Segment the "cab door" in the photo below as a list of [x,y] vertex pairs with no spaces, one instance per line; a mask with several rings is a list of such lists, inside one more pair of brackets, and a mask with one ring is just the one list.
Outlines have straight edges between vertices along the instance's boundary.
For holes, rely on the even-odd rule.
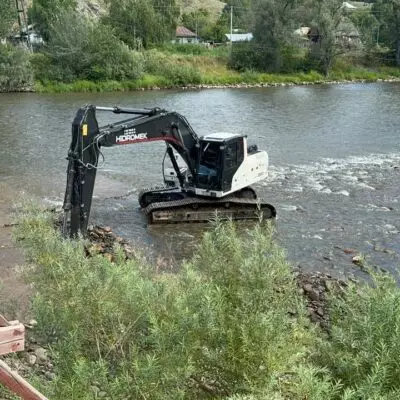
[[222,183],[222,188],[223,192],[231,190],[232,182],[233,177],[239,167],[243,161],[244,157],[244,149],[243,138],[235,138],[225,143],[223,154],[223,160]]

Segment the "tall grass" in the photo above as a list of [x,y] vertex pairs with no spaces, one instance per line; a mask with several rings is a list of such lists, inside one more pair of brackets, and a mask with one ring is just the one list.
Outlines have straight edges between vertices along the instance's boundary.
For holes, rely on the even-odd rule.
[[[124,80],[98,81],[78,80],[71,83],[54,82],[44,79],[37,83],[35,89],[40,92],[94,92],[123,91],[160,88],[172,88],[190,86],[208,86],[265,85],[294,84],[316,84],[335,81],[373,81],[396,78],[400,77],[400,69],[387,67],[375,68],[367,68],[363,66],[354,66],[347,59],[337,61],[328,78],[313,70],[305,72],[301,71],[290,73],[262,73],[251,69],[240,72],[232,70],[227,67],[227,56],[219,49],[207,49],[197,45],[188,46],[170,45],[161,50],[154,49],[146,51],[139,57],[143,65],[144,74],[137,79]],[[193,49],[201,49],[194,53],[191,53]]]
[[314,400],[398,399],[400,394],[400,291],[394,279],[385,275],[374,275],[372,287],[366,284],[350,285],[340,294],[331,293],[329,298],[330,322],[328,335],[307,321],[305,308],[284,253],[273,241],[271,227],[258,225],[245,234],[237,232],[234,223],[215,222],[213,229],[206,233],[192,260],[185,263],[176,274],[160,273],[142,257],[128,261],[118,246],[114,248],[114,261],[99,255],[89,258],[85,257],[83,240],[65,240],[53,229],[53,216],[35,205],[22,208],[16,234],[34,266],[29,275],[36,294],[33,307],[38,323],[37,335],[52,349],[57,378],[42,388],[49,397],[56,399],[94,399],[100,391],[104,397],[112,399],[185,399],[220,398],[239,400],[273,399]]
[[84,256],[83,241],[64,240],[53,229],[51,215],[36,209],[26,209],[21,216],[17,236],[21,238],[28,257],[36,266],[30,275],[37,294],[34,303],[40,335],[54,349],[57,377],[48,393],[54,398],[93,398],[92,386],[100,387],[111,398],[127,398],[176,399],[231,395],[264,391],[294,370],[304,357],[313,332],[308,330],[302,302],[297,294],[295,282],[283,252],[271,241],[271,229],[258,227],[244,238],[239,238],[232,223],[216,223],[214,229],[205,235],[196,256],[175,275],[159,274],[142,260],[126,261],[120,249],[115,247],[115,263],[101,256],[90,258]]

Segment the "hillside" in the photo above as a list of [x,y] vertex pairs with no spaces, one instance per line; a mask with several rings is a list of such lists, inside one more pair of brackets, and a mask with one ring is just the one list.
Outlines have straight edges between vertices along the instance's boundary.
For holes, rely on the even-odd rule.
[[[181,7],[181,13],[186,13],[194,11],[198,9],[205,9],[210,11],[210,14],[219,14],[223,9],[226,3],[218,0],[178,0],[177,2]],[[78,6],[78,10],[83,13],[89,16],[93,17],[97,17],[102,14],[105,13],[107,8],[104,0],[77,0]],[[25,0],[25,5],[27,8],[31,7],[33,0]]]

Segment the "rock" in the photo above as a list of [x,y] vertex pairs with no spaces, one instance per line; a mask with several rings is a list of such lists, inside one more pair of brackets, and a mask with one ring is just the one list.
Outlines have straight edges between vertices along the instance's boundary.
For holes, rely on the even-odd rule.
[[28,363],[30,366],[34,366],[35,365],[37,360],[37,356],[35,354],[31,353],[26,353],[26,359]]
[[315,289],[311,290],[308,294],[309,298],[313,301],[319,301],[320,299],[320,293],[316,290]]
[[364,260],[362,256],[358,255],[352,258],[352,262],[357,265],[362,266],[364,264]]
[[105,255],[104,253],[104,257],[110,262],[113,262],[114,260],[114,258],[112,254],[108,253],[106,253]]
[[37,347],[34,352],[35,356],[37,357],[37,361],[42,364],[43,363],[47,362],[48,358],[47,354],[47,350],[41,347]]
[[105,226],[107,227],[103,227],[102,230],[107,233],[110,233],[112,231],[111,227]]
[[90,390],[96,395],[98,395],[99,391],[100,393],[100,388],[98,386],[92,385],[91,387],[90,385]]
[[56,377],[55,373],[49,371],[45,371],[44,375],[49,381],[53,381]]
[[303,289],[307,294],[313,290],[312,285],[310,284],[305,284],[303,287]]
[[38,322],[34,319],[32,319],[29,321],[29,325],[32,327],[33,327],[37,326]]
[[310,318],[313,323],[319,323],[321,320],[320,316],[315,312],[312,310],[310,313]]
[[318,307],[316,311],[317,314],[322,317],[324,316],[324,312],[322,308],[323,307]]
[[352,254],[357,252],[358,251],[352,248],[346,248],[342,251],[344,251],[344,253],[348,254]]
[[101,398],[105,398],[107,395],[107,393],[103,391],[99,391],[101,392],[98,392],[98,397]]

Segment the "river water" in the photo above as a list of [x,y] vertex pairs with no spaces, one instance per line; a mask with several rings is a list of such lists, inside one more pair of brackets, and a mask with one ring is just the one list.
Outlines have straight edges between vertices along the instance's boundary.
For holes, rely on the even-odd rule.
[[[255,186],[258,194],[276,207],[278,215],[276,223],[277,236],[293,264],[309,269],[330,272],[335,275],[359,273],[352,261],[352,255],[343,250],[352,248],[365,255],[369,263],[394,272],[400,265],[400,150],[399,138],[400,116],[400,84],[377,83],[246,89],[222,89],[183,91],[150,91],[123,93],[81,94],[0,94],[0,175],[2,182],[10,191],[22,192],[42,198],[51,203],[60,204],[65,190],[66,156],[70,140],[71,121],[78,107],[86,103],[105,106],[158,107],[177,111],[186,116],[199,135],[221,131],[247,133],[250,142],[268,151],[270,158],[270,174],[266,180]],[[90,222],[110,226],[118,233],[162,257],[188,258],[207,225],[148,226],[138,208],[137,193],[142,188],[162,183],[161,164],[165,147],[162,142],[104,149],[105,164],[98,174]],[[103,113],[98,116],[101,123],[107,123],[122,117]]]

